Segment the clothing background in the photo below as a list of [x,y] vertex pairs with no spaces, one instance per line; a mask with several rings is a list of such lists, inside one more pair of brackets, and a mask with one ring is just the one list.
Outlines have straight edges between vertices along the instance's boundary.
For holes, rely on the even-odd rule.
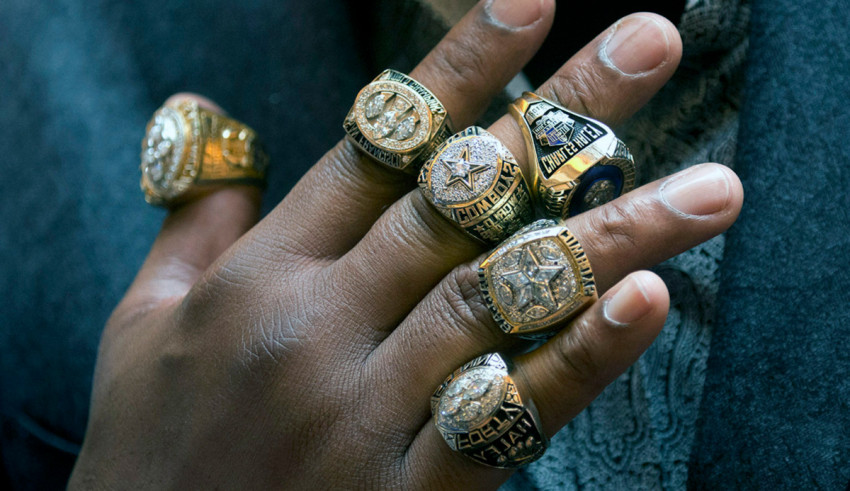
[[[732,164],[742,177],[746,193],[744,213],[726,239],[720,237],[657,268],[671,290],[672,312],[664,332],[648,353],[558,436],[544,459],[517,474],[505,488],[547,488],[820,487],[843,490],[850,479],[850,383],[847,251],[850,149],[840,144],[848,133],[848,52],[850,9],[843,1],[752,1],[752,33],[747,37],[750,5],[738,0],[633,3],[635,10],[656,6],[678,23],[686,45],[682,67],[661,94],[618,132],[637,155],[643,183],[706,159]],[[84,432],[91,378],[99,333],[145,256],[165,214],[145,205],[138,189],[138,157],[143,127],[152,113],[171,93],[190,89],[208,96],[263,135],[273,162],[263,211],[279,202],[298,177],[343,135],[339,124],[358,90],[386,65],[407,71],[440,37],[465,2],[381,1],[372,4],[323,0],[300,2],[182,0],[169,3],[66,0],[43,3],[9,0],[0,3],[0,149],[4,179],[0,179],[0,420],[0,444],[6,480],[20,488],[63,488]],[[583,29],[558,29],[525,72],[535,84],[622,12],[607,8]],[[486,116],[503,113],[505,97]],[[746,79],[743,62],[749,39],[751,43]],[[576,13],[575,4],[558,11]],[[740,105],[742,88],[749,97]]]

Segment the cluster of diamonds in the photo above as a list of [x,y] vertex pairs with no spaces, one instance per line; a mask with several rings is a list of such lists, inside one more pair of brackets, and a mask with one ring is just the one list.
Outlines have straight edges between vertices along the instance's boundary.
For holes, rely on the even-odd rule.
[[362,133],[374,144],[387,150],[402,152],[412,150],[426,141],[430,131],[430,110],[422,97],[410,88],[398,82],[382,81],[384,82],[374,82],[365,87],[355,102],[355,113],[357,125]]
[[573,303],[579,289],[579,284],[574,263],[569,254],[560,247],[557,239],[547,237],[513,248],[494,261],[490,270],[493,287],[492,293],[495,297],[506,320],[513,325],[537,321],[554,313]]
[[463,373],[450,383],[441,397],[437,412],[437,422],[440,426],[455,431],[468,431],[484,423],[495,411],[500,405],[505,395],[507,387],[506,374],[501,370],[487,366],[480,366],[469,370]]
[[611,201],[616,197],[615,195],[616,187],[612,181],[607,179],[602,179],[592,184],[588,189],[582,199],[586,210],[600,206]]
[[492,186],[498,177],[502,155],[502,144],[492,137],[486,136],[472,136],[456,140],[448,144],[433,160],[430,177],[431,191],[436,201],[447,205],[458,204],[466,204],[480,199]]
[[144,140],[141,158],[142,171],[147,181],[156,191],[163,192],[169,190],[171,184],[180,173],[180,162],[184,145],[184,129],[182,119],[176,111],[167,107],[159,110],[155,115]]

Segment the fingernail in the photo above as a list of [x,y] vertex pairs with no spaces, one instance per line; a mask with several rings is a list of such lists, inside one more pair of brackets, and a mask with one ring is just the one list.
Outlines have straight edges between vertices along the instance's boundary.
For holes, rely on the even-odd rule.
[[727,173],[720,167],[716,165],[702,165],[669,178],[660,188],[661,199],[672,209],[686,215],[697,216],[709,215],[723,210],[727,205],[730,194],[730,183]]
[[603,313],[607,320],[616,325],[624,326],[636,321],[646,315],[651,309],[652,305],[641,282],[641,275],[637,274],[632,274],[615,294],[613,297],[605,302],[603,308]]
[[527,26],[538,20],[542,15],[542,6],[543,0],[489,0],[484,7],[486,13],[495,24],[510,28],[519,28]]
[[659,66],[668,58],[669,41],[666,32],[656,20],[647,16],[631,16],[615,25],[613,32],[606,41],[600,53],[604,61],[608,61],[610,65],[627,75],[637,75],[651,70]]

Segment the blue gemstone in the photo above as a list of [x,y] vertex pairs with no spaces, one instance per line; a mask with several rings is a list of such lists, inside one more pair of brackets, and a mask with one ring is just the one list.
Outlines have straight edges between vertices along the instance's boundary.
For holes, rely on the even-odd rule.
[[578,187],[574,193],[569,205],[568,212],[568,216],[574,216],[590,209],[586,204],[584,198],[590,188],[595,184],[601,181],[608,180],[614,185],[614,198],[619,197],[622,193],[624,181],[624,176],[620,168],[614,165],[595,165],[583,174],[579,179]]

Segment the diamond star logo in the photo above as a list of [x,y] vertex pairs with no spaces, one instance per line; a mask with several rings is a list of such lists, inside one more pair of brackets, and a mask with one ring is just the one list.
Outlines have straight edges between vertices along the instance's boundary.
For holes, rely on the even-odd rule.
[[506,272],[502,276],[510,286],[513,293],[516,305],[520,309],[524,309],[532,304],[541,306],[550,311],[557,309],[557,305],[551,283],[554,279],[564,271],[565,266],[558,264],[545,265],[537,256],[532,246],[525,246],[521,252],[521,257],[516,270]]
[[487,163],[479,163],[471,161],[469,145],[466,145],[457,159],[443,159],[439,161],[449,170],[450,174],[446,182],[446,188],[458,182],[463,184],[469,191],[474,191],[475,175],[485,171],[492,166]]

